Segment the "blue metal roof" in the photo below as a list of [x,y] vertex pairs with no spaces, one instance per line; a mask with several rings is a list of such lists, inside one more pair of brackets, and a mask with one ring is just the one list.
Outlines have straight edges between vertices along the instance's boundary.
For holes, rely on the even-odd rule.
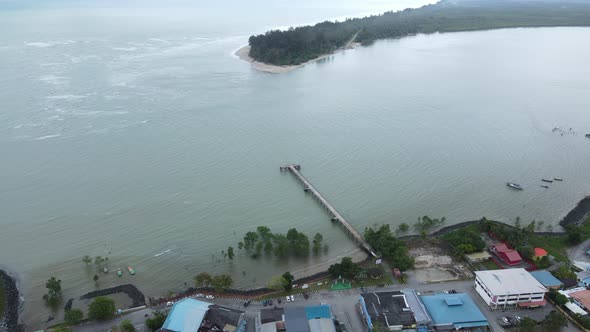
[[472,324],[472,326],[485,326],[489,325],[487,320],[478,307],[469,296],[468,294],[463,293],[451,294],[442,293],[438,294],[421,296],[421,299],[433,320],[434,325],[445,325]]
[[175,303],[172,308],[163,325],[162,328],[167,330],[179,332],[197,332],[211,304],[209,303],[189,298],[186,298]]
[[330,319],[331,317],[330,305],[318,305],[316,306],[309,306],[305,307],[305,309],[306,315],[308,320],[319,318],[325,318]]
[[563,284],[560,280],[553,276],[550,272],[546,271],[534,271],[529,273],[544,286],[560,286]]

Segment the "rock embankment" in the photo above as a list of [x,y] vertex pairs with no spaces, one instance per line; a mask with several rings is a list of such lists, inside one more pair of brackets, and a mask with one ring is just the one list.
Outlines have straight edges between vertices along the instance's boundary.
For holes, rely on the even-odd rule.
[[91,299],[95,297],[109,295],[119,293],[124,293],[128,295],[132,300],[133,304],[131,305],[134,307],[145,305],[145,298],[144,294],[139,291],[134,285],[130,284],[126,284],[90,292],[80,297],[80,299]]
[[587,196],[578,203],[576,207],[569,212],[560,222],[560,226],[574,225],[578,225],[582,223],[586,219],[590,213],[590,196]]
[[5,291],[6,300],[4,314],[0,321],[0,331],[13,332],[23,331],[24,329],[18,324],[19,306],[19,295],[15,280],[7,273],[0,269],[0,278],[2,279]]

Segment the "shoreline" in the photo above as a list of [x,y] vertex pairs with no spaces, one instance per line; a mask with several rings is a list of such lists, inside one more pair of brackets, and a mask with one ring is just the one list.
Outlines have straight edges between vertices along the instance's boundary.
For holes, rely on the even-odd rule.
[[274,74],[282,74],[287,73],[311,63],[316,62],[346,50],[353,49],[360,45],[360,43],[352,43],[344,47],[338,49],[333,52],[326,54],[322,55],[318,57],[297,65],[286,65],[282,66],[269,64],[257,61],[249,56],[250,46],[246,45],[240,48],[234,53],[239,59],[244,61],[250,64],[255,69],[262,72]]

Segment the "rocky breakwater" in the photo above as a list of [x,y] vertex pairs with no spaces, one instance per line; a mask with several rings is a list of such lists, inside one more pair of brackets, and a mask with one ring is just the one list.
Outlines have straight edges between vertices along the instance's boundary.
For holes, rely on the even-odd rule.
[[18,321],[19,309],[19,295],[17,287],[14,278],[4,271],[0,269],[0,278],[2,279],[5,293],[5,297],[4,314],[0,321],[0,332],[15,332],[24,331],[23,327],[19,325]]

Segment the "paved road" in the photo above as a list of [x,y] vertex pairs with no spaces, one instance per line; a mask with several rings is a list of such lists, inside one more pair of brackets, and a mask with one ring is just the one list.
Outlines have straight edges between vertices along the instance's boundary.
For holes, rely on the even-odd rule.
[[589,239],[574,247],[573,247],[568,250],[568,256],[571,261],[575,264],[581,267],[590,267],[590,256],[586,253],[590,248],[590,239]]
[[[131,313],[116,317],[116,318],[110,321],[104,322],[92,322],[82,325],[77,326],[73,330],[76,332],[103,332],[108,331],[111,327],[120,325],[121,321],[127,319],[131,321],[134,325],[137,331],[138,332],[146,332],[150,331],[145,325],[145,319],[152,317],[153,313],[155,310],[151,308],[147,308]],[[148,317],[144,316],[148,314]]]

